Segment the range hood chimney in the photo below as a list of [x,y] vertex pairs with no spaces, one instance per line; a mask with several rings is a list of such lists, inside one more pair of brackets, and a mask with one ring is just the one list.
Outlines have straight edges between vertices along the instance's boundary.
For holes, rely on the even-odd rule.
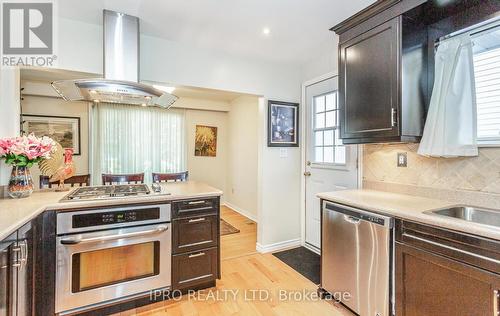
[[96,103],[105,102],[147,106],[156,106],[168,109],[179,97],[144,84],[139,83],[139,19],[136,17],[104,9],[103,15],[104,57],[104,78],[90,79],[64,80],[52,82],[53,88],[67,101],[91,101]]

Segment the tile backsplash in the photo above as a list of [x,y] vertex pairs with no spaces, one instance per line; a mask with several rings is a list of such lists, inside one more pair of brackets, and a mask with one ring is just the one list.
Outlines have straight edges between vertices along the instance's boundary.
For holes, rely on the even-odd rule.
[[[431,188],[447,190],[475,192],[480,193],[500,194],[500,148],[481,148],[479,157],[457,158],[430,158],[417,155],[418,144],[371,144],[364,145],[363,158],[363,180],[368,183],[382,183]],[[397,156],[398,152],[407,152],[407,167],[397,167]]]

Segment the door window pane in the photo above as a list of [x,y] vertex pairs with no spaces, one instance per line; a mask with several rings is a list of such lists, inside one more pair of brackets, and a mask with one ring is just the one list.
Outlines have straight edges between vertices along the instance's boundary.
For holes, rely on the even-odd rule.
[[340,129],[336,129],[335,132],[335,145],[343,145],[343,143],[341,139],[340,138]]
[[336,93],[333,93],[326,95],[326,105],[325,110],[328,111],[329,111],[333,110],[337,108],[336,101]]
[[315,161],[318,162],[323,162],[323,147],[315,147]]
[[318,146],[323,146],[324,142],[323,137],[323,131],[316,131],[315,134],[315,144],[313,145]]
[[328,130],[324,131],[324,145],[327,146],[333,146],[334,144],[334,138],[333,140],[334,131],[332,130]]
[[317,163],[332,164],[346,164],[346,149],[343,145],[340,136],[338,125],[338,114],[337,91],[324,95],[314,97],[314,112],[313,116],[314,118],[312,136],[314,161]]
[[324,162],[327,163],[334,163],[334,148],[332,147],[324,147]]
[[315,128],[324,128],[325,126],[325,114],[323,113],[319,113],[321,114],[316,114],[315,124]]
[[315,113],[325,112],[325,97],[323,96],[319,96],[314,98],[315,106]]
[[326,112],[326,116],[325,125],[327,127],[334,127],[336,125],[336,121],[335,117],[336,111],[329,111],[331,112]]

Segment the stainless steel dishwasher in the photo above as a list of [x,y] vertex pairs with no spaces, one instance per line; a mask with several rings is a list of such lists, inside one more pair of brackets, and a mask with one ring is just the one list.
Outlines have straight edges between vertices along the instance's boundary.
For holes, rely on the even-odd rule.
[[393,265],[393,218],[326,201],[323,201],[322,216],[322,225],[321,288],[337,298],[340,297],[339,293],[350,293],[340,301],[350,309],[361,316],[390,316],[393,310],[393,297],[392,269]]

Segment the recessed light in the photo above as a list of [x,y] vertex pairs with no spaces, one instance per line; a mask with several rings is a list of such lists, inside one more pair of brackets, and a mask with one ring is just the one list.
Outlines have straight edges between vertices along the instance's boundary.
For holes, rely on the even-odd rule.
[[144,103],[142,103],[141,106],[145,107],[148,106]]
[[94,103],[99,103],[100,102],[97,98],[96,100],[95,98]]
[[146,101],[147,100],[151,100],[151,96],[145,96]]
[[171,93],[175,90],[175,87],[164,86],[158,85],[153,85],[154,88],[168,93],[170,94]]
[[268,27],[264,27],[262,31],[263,34],[267,36],[268,35],[270,35],[270,29]]

